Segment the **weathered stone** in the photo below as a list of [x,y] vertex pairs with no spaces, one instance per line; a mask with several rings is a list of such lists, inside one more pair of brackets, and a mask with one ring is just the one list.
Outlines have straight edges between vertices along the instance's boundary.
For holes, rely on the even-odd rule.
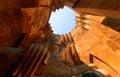
[[120,7],[120,1],[116,0],[110,0],[112,1],[106,0],[79,0],[78,2],[74,7],[75,11],[76,11],[80,13],[84,13],[96,15],[100,15],[114,18],[118,18],[119,20],[120,16],[120,11],[119,13]]
[[[91,70],[93,72],[99,77],[111,77],[109,76],[115,77],[119,77],[120,75],[120,35],[119,31],[120,29],[119,25],[120,13],[120,1],[118,0],[110,0],[112,1],[106,0],[9,0],[11,1],[5,0],[1,0],[0,3],[0,47],[6,47],[4,48],[0,48],[0,77],[5,77],[5,75],[9,76],[24,77],[40,77],[44,73],[43,77],[49,77],[53,76],[60,77],[70,77],[79,76],[81,77],[86,71],[89,75]],[[51,12],[56,10],[57,9],[64,7],[65,5],[69,6],[71,8],[75,11],[76,11],[76,26],[70,33],[61,35],[53,34],[49,23],[48,22]],[[35,42],[35,45],[30,48],[28,47]],[[13,68],[12,64],[17,66]],[[17,47],[15,48],[10,48],[12,47]],[[18,49],[21,48],[25,50]]]

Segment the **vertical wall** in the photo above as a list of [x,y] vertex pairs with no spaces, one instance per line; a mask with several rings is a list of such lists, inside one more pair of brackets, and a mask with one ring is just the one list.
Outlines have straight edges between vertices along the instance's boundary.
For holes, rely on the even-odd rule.
[[[79,13],[76,17],[77,24],[75,30],[74,28],[72,32],[71,32],[74,39],[79,56],[82,61],[87,64],[92,63],[96,64],[98,67],[103,69],[108,70],[109,74],[113,76],[114,77],[115,77],[120,74],[120,68],[119,70],[120,63],[117,62],[119,62],[118,58],[120,58],[120,42],[119,44],[120,39],[120,33],[102,24],[101,23],[103,19],[104,21],[105,17],[101,16],[96,16],[84,14]],[[119,39],[119,40],[115,40],[118,39]]]
[[[51,1],[43,0],[26,0],[28,1],[20,0],[9,0],[11,1],[6,0],[2,0],[1,2],[0,0],[0,47],[9,46],[17,46],[20,44],[25,47],[26,46],[28,46],[24,44],[28,44],[28,45],[33,41],[36,36],[37,32],[41,29],[43,30],[40,33],[40,37],[42,37],[46,35],[46,32],[44,30],[45,27],[49,27],[48,21],[52,10],[55,9],[56,9],[52,3],[54,3],[50,0]],[[49,33],[52,33],[50,29],[46,30],[48,34]],[[25,35],[23,34],[28,34],[25,37],[21,35]],[[24,41],[23,39],[24,37]],[[21,43],[22,41],[22,45]],[[18,42],[18,45],[17,44]]]
[[99,15],[110,17],[116,18],[120,18],[120,1],[118,0],[110,0],[112,1],[106,0],[79,0],[77,4],[76,2],[76,4],[73,8],[78,12],[86,13],[90,14]]

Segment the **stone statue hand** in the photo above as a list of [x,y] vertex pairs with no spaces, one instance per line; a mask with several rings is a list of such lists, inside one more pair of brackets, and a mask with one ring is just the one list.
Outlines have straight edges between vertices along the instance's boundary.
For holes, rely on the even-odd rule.
[[41,45],[36,44],[32,44],[31,46],[30,44],[30,47],[24,51],[16,68],[12,74],[12,76],[21,77],[30,77],[28,76],[32,77],[37,74],[38,75],[40,75],[44,73],[46,69],[47,65],[50,55],[50,53],[48,49],[48,45],[47,44]]

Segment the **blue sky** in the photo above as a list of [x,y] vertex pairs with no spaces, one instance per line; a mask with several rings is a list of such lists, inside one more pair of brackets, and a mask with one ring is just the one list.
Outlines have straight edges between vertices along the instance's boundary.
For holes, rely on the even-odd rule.
[[63,9],[56,10],[55,12],[52,12],[49,22],[51,24],[53,32],[56,34],[64,34],[70,32],[75,26],[75,12],[71,9],[65,6]]

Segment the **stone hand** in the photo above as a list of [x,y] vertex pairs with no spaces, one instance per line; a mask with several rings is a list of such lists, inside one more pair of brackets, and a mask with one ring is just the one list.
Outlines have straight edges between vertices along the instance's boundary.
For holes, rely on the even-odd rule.
[[30,77],[34,76],[34,75],[38,69],[39,74],[43,73],[43,71],[47,68],[42,68],[47,66],[45,65],[47,64],[49,59],[50,53],[48,49],[48,45],[47,44],[45,45],[31,44],[33,45],[29,45],[31,46],[25,51],[24,52],[21,57],[19,62],[16,68],[12,74],[12,76],[21,77],[27,77],[32,76]]

